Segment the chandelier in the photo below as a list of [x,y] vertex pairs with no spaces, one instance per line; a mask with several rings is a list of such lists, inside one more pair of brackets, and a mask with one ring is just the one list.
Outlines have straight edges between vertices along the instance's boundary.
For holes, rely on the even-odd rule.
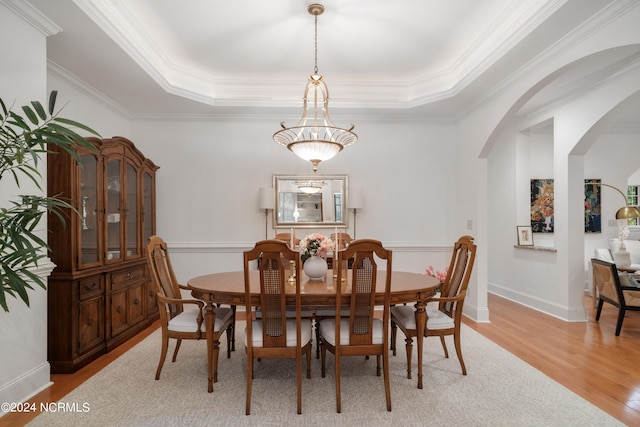
[[301,119],[295,126],[287,128],[283,122],[279,123],[283,129],[273,135],[274,141],[286,147],[299,157],[312,163],[314,172],[316,172],[320,162],[331,159],[345,147],[357,142],[357,135],[352,132],[354,125],[347,129],[337,127],[330,119],[328,110],[329,96],[328,88],[322,76],[318,74],[317,59],[317,19],[324,11],[324,6],[317,4],[311,4],[308,8],[309,13],[315,17],[315,60],[314,73],[308,79],[303,98],[303,113]]
[[297,186],[302,192],[309,194],[313,194],[318,192],[326,185],[326,181],[312,180],[296,180],[293,185]]

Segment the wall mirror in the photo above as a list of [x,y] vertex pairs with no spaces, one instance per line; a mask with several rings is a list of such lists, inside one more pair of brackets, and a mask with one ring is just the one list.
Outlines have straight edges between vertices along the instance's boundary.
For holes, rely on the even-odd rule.
[[310,228],[317,227],[347,227],[347,197],[348,179],[347,175],[315,175],[273,175],[273,185],[276,198],[274,216],[273,214],[275,228],[296,227]]

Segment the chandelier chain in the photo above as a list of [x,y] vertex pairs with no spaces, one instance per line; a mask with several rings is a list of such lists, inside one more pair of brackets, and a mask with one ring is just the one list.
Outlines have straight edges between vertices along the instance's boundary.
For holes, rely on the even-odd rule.
[[315,23],[315,41],[314,45],[315,53],[315,57],[314,74],[318,75],[318,69],[317,65],[318,59],[317,61],[318,55],[317,56],[318,46],[318,41],[317,43],[318,37],[317,25],[318,19],[318,12],[314,13]]

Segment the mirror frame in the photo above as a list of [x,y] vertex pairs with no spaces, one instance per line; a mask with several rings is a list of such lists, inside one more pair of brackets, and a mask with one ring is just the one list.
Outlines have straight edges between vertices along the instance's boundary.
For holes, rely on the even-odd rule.
[[[348,215],[348,175],[344,174],[332,175],[320,175],[316,174],[310,175],[287,175],[273,174],[273,186],[275,198],[275,206],[273,214],[274,229],[291,228],[322,228],[337,227],[346,228],[348,225],[347,221]],[[284,181],[294,181],[299,179],[306,180],[342,181],[341,189],[342,193],[342,217],[343,221],[338,222],[334,221],[302,222],[279,222],[280,212],[280,189]]]

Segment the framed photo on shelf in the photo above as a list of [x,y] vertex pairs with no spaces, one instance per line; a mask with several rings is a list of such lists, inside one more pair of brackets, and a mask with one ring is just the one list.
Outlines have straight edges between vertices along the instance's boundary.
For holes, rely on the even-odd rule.
[[531,226],[517,226],[517,240],[519,246],[534,246],[533,239],[533,234]]

